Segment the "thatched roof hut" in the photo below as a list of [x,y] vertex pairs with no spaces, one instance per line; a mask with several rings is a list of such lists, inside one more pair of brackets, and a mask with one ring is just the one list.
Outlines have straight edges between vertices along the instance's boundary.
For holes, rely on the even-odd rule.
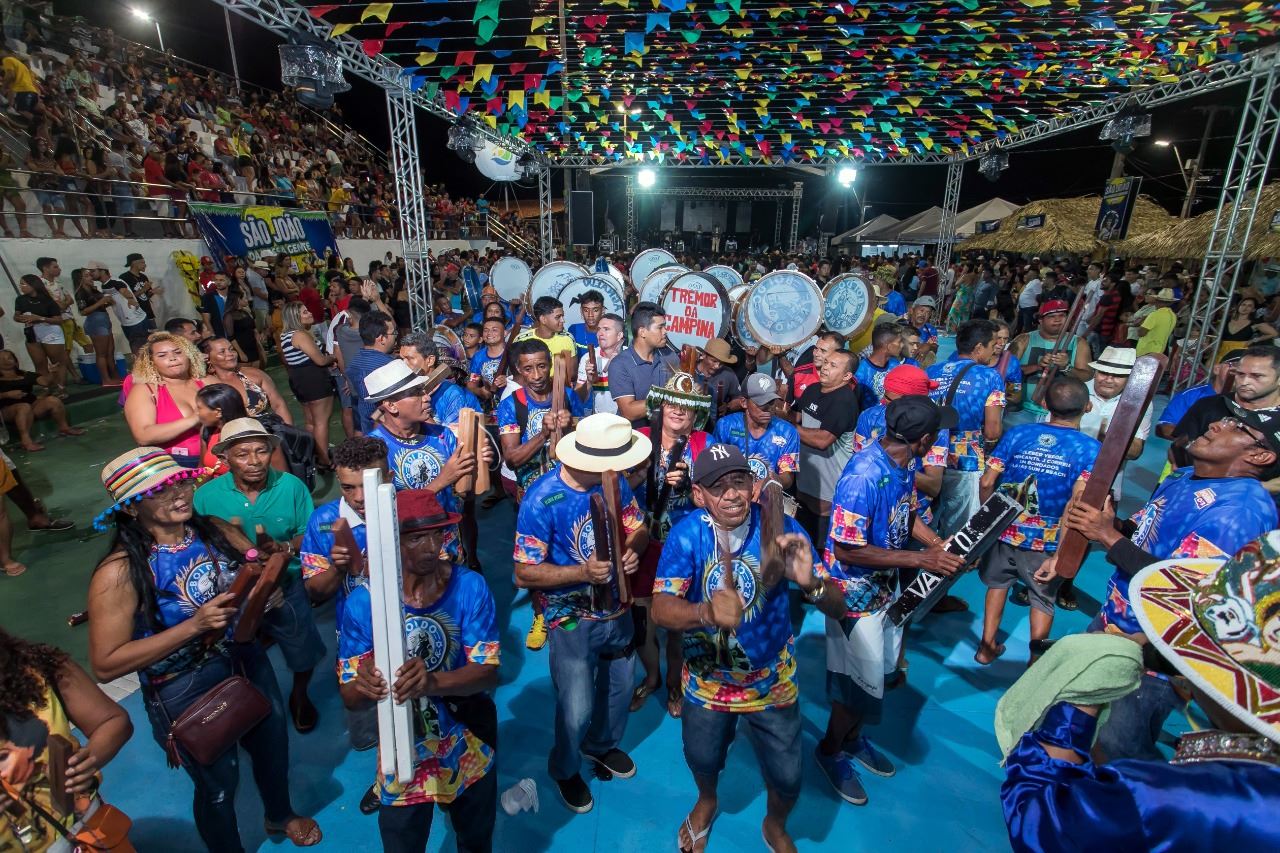
[[[1122,241],[1114,247],[1116,252],[1128,258],[1149,260],[1180,259],[1200,259],[1206,255],[1215,220],[1216,208],[1189,219],[1176,221],[1167,227]],[[1272,220],[1280,206],[1280,182],[1273,182],[1262,189],[1246,253],[1247,258],[1280,257],[1280,232],[1270,230]]]
[[[1105,250],[1105,244],[1096,238],[1095,225],[1101,200],[1098,195],[1075,198],[1063,198],[1034,201],[1017,209],[1002,220],[999,230],[967,239],[960,244],[961,250],[980,249],[1021,253],[1025,255],[1084,254],[1098,254]],[[1143,234],[1164,228],[1176,221],[1167,211],[1145,196],[1140,196],[1135,205],[1129,228],[1130,235]],[[1036,228],[1018,228],[1017,224],[1022,217],[1044,215],[1044,224]]]

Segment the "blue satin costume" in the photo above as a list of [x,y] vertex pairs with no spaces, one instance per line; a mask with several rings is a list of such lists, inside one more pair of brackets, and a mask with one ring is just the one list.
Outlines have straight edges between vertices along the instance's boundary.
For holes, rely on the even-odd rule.
[[[1231,851],[1239,853],[1280,849],[1280,768],[1252,762],[1218,761],[1181,765],[1126,759],[1098,766],[1087,759],[1097,720],[1072,705],[1061,703],[1050,709],[1040,729],[1024,734],[1006,759],[1007,777],[1001,788],[1002,805],[1013,851],[1035,853],[1062,851],[1176,851],[1180,853]],[[1070,749],[1087,760],[1079,765],[1049,757],[1040,743]]]

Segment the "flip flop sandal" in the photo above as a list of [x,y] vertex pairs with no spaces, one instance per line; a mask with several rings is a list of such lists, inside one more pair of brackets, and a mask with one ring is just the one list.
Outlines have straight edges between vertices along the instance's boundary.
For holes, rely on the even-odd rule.
[[19,577],[27,571],[27,567],[23,564],[15,562],[11,563],[11,565],[18,566],[17,570],[11,569],[9,565],[4,566],[3,568],[4,576],[12,578]]
[[[690,846],[686,847],[682,844],[680,831],[677,832],[677,849],[682,853],[693,853],[694,846],[708,837],[710,833],[715,820],[714,816],[704,829],[699,832],[695,832],[692,826],[689,816],[686,816],[682,828],[688,835],[691,841]],[[706,846],[704,843],[704,851]]]
[[305,734],[314,730],[318,723],[318,711],[309,700],[304,703],[296,703],[290,700],[289,705],[290,716],[296,731],[301,734]]
[[68,519],[59,519],[53,518],[48,525],[39,527],[30,527],[30,531],[43,532],[55,532],[68,530],[74,528],[74,522]]
[[643,682],[635,688],[632,695],[629,707],[630,712],[637,712],[643,707],[649,696],[655,692],[658,687],[649,685],[647,682]]
[[[285,836],[297,847],[309,847],[318,844],[323,838],[322,832],[314,819],[296,816],[281,824],[276,824],[270,821],[264,821],[264,829],[269,836]],[[290,821],[296,818],[300,818],[300,824],[293,831],[287,828]]]
[[668,689],[667,704],[667,708],[668,712],[673,719],[681,719],[683,700],[683,687],[673,687]]

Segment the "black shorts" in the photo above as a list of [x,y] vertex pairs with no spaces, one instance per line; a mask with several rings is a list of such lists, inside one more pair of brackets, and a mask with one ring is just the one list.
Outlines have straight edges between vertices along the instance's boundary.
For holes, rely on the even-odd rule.
[[308,403],[334,396],[334,384],[327,368],[309,362],[302,365],[288,367],[289,386],[297,400],[302,403]]

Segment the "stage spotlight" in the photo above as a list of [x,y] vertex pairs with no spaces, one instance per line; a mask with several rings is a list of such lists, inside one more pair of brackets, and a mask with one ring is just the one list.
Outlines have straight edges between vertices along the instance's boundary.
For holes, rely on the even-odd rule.
[[858,173],[856,168],[849,166],[841,166],[838,170],[836,176],[838,181],[842,187],[848,188],[855,182]]
[[656,174],[654,170],[649,168],[642,168],[637,175],[637,182],[641,187],[648,188],[654,186],[656,182]]
[[988,180],[994,182],[999,178],[1000,173],[1008,167],[1009,158],[1006,152],[997,152],[980,157],[979,170],[980,174]]
[[316,109],[327,109],[333,106],[335,93],[348,91],[351,87],[343,77],[341,56],[319,43],[304,41],[302,37],[295,37],[294,43],[280,45],[281,81],[284,85],[293,87],[298,101],[305,106]]
[[1134,140],[1151,135],[1151,115],[1136,108],[1129,108],[1104,124],[1099,136],[1101,140],[1112,142],[1112,146],[1117,152],[1126,153],[1132,150]]

